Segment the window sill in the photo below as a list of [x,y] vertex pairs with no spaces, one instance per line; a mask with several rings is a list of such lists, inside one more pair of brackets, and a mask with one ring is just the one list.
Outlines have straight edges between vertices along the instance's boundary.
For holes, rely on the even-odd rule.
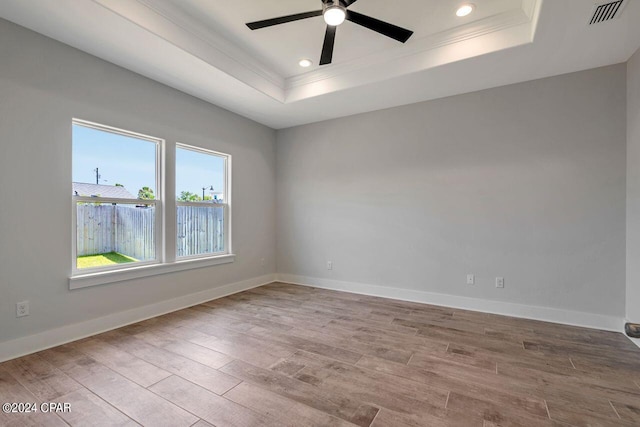
[[111,283],[181,271],[206,267],[235,262],[235,254],[226,254],[212,257],[184,260],[177,261],[172,263],[158,264],[148,265],[123,269],[114,271],[100,272],[86,274],[76,275],[69,278],[69,289],[71,290]]

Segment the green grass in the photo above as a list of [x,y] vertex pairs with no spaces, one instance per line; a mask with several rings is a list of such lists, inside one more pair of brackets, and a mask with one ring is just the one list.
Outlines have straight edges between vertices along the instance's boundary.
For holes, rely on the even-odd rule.
[[138,260],[116,252],[107,253],[95,255],[83,256],[77,258],[77,269],[98,267],[135,262],[139,261]]

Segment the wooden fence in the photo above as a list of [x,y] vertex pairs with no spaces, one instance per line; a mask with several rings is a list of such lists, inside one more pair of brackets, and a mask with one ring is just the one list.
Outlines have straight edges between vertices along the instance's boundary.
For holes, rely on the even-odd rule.
[[92,255],[113,252],[117,252],[136,259],[142,261],[155,259],[155,209],[151,207],[141,207],[105,204],[101,205],[89,204],[77,204],[77,256]]
[[[125,205],[97,204],[77,204],[77,256],[92,255],[115,252],[143,261],[155,259],[155,211],[153,207],[138,207]],[[222,252],[224,248],[224,207],[213,207],[177,206],[177,255],[181,257],[199,254]]]
[[178,206],[177,211],[177,257],[200,254],[222,252],[224,249],[224,207],[214,207]]

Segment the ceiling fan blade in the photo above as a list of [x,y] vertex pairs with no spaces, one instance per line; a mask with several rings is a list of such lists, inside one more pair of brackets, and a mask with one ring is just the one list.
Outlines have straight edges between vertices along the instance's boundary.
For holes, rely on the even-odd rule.
[[344,7],[348,7],[350,6],[358,0],[340,0],[340,2]]
[[331,63],[334,49],[334,45],[337,27],[327,25],[327,27],[324,42],[321,56],[320,65],[326,65]]
[[324,15],[322,10],[315,11],[307,12],[285,16],[254,22],[245,24],[252,30],[255,30],[263,28],[286,23],[309,18]]
[[379,33],[403,43],[404,43],[412,36],[413,31],[408,30],[383,21],[349,10],[348,9],[346,19],[352,22]]

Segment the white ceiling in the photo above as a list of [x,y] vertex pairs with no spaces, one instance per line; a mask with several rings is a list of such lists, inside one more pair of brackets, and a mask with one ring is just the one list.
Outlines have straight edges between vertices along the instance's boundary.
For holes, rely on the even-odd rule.
[[[322,0],[280,0],[276,2],[266,2],[262,0],[235,0],[232,7],[224,1],[181,0],[178,4],[180,9],[191,18],[222,35],[236,46],[254,55],[285,78],[302,74],[317,68],[326,27],[322,16],[254,31],[249,30],[245,24],[249,22],[322,9]],[[459,18],[454,14],[459,1],[427,0],[403,0],[398,7],[389,7],[389,0],[360,0],[348,9],[377,18],[414,31],[411,42],[448,30],[495,16],[507,12],[522,9],[522,2],[518,0],[482,0],[476,12],[465,18]],[[339,27],[333,63],[342,63],[376,53],[401,48],[401,43],[349,22]],[[147,4],[167,10],[166,4],[177,3],[165,0],[145,0]],[[310,58],[314,63],[314,68],[305,70],[297,65],[300,58]]]
[[[317,67],[325,29],[322,17],[317,17],[255,31],[248,30],[244,23],[290,14],[320,9],[321,0],[236,0],[232,2],[200,0],[1,0],[0,16],[87,52],[272,127],[281,128],[473,91],[626,61],[640,45],[640,0],[629,0],[619,19],[592,26],[587,25],[595,0],[471,0],[477,7],[473,14],[464,18],[455,17],[455,11],[463,0],[360,0],[349,9],[413,30],[414,36],[404,45],[349,22],[338,27],[333,65]],[[299,58],[309,58],[315,63],[309,70],[297,66]]]

